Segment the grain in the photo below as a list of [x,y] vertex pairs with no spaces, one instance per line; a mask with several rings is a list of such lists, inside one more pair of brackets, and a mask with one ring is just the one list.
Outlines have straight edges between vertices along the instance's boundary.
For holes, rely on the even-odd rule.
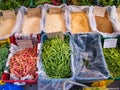
[[72,32],[71,30],[72,34],[84,32],[90,32],[90,28],[89,24],[88,19],[85,12],[73,12],[75,13],[71,13],[71,24]]

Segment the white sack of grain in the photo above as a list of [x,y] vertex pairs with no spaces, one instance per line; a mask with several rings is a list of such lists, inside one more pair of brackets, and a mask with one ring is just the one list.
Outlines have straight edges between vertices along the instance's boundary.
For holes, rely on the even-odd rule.
[[45,4],[44,7],[44,16],[45,14],[44,18],[45,22],[44,23],[44,27],[43,28],[44,32],[48,33],[57,32],[61,32],[65,33],[67,30],[66,29],[66,25],[65,21],[66,19],[65,12],[66,8],[66,4],[63,4],[59,6],[55,6],[47,4]]
[[91,19],[94,25],[94,27],[95,31],[102,35],[104,38],[107,37],[114,37],[118,36],[118,32],[116,32],[117,29],[116,28],[117,26],[115,24],[116,22],[114,18],[112,12],[114,11],[111,11],[111,8],[107,6],[108,7],[104,7],[105,9],[105,11],[104,16],[98,16],[94,14],[94,9],[96,8],[92,6],[90,7],[92,12],[91,15],[92,16]]
[[68,8],[67,12],[68,14],[68,20],[67,18],[68,22],[67,20],[68,23],[69,21],[67,29],[70,30],[71,33],[74,34],[81,33],[85,33],[89,32],[94,31],[94,29],[91,23],[91,14],[90,10],[92,10],[87,6],[82,6],[70,5],[66,8]]
[[8,10],[2,11],[3,15],[3,16],[0,17],[0,39],[4,39],[9,37],[15,33],[20,29],[21,29],[22,22],[23,18],[23,15],[21,11],[23,8],[22,7],[18,9],[18,11],[17,16],[14,11],[15,10]]
[[42,6],[38,6],[40,7],[32,8],[27,8],[26,7],[27,11],[26,13],[28,13],[24,15],[24,20],[21,33],[24,34],[29,34],[33,33],[36,34],[40,33],[41,19],[41,12]]

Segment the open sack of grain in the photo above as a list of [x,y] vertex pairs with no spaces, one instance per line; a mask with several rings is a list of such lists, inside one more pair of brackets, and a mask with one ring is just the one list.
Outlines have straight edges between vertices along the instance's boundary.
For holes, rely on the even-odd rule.
[[88,6],[74,6],[70,5],[69,7],[68,5],[68,10],[67,11],[68,15],[67,22],[69,22],[68,25],[67,29],[71,31],[70,32],[73,34],[80,33],[90,32],[95,30],[92,30],[91,15],[90,9],[91,10]]
[[14,10],[8,10],[2,11],[2,14],[4,15],[0,16],[0,33],[1,31],[0,35],[0,39],[4,39],[15,33],[17,30],[21,29],[23,17],[22,18],[23,15],[21,11],[23,8],[22,7],[18,9],[18,11],[17,15],[16,15]]
[[59,6],[55,6],[47,4],[45,4],[44,7],[44,29],[43,27],[44,32],[48,33],[59,32],[59,31],[66,32],[66,28],[65,21],[66,18],[64,13],[66,8],[66,6],[67,5],[63,4]]
[[101,43],[101,39],[98,33],[87,33],[83,34],[73,34],[71,38],[72,38],[71,40],[73,48],[74,61],[75,73],[75,77],[77,81],[82,82],[93,82],[98,80],[107,79],[111,76],[110,75],[103,55]]
[[11,41],[11,45],[9,50],[10,52],[7,59],[6,68],[4,71],[3,76],[2,74],[2,79],[4,82],[8,82],[12,83],[17,82],[23,82],[27,83],[32,84],[37,82],[37,77],[38,77],[37,73],[38,69],[39,57],[38,59],[39,52],[37,52],[38,44],[39,42],[40,44],[40,39],[38,38],[39,36],[34,34],[32,35],[15,34],[14,36],[11,36],[10,41]]
[[[63,87],[63,83],[67,80],[69,80],[73,81],[74,79],[74,73],[73,60],[72,49],[71,49],[72,47],[70,43],[70,35],[68,34],[63,35],[64,37],[62,40],[58,35],[57,37],[58,33],[52,38],[48,37],[51,36],[51,32],[48,36],[48,34],[43,34],[41,37],[41,41],[42,39],[40,51],[41,52],[40,57],[41,57],[40,64],[40,68],[38,82],[38,90],[63,90],[62,85]],[[66,85],[67,90],[72,86],[70,85]]]
[[93,27],[97,29],[95,30],[102,35],[104,37],[114,37],[118,35],[120,31],[119,29],[120,25],[119,27],[118,22],[115,17],[116,14],[114,13],[116,13],[113,8],[114,7],[97,7],[99,6],[92,7],[91,5],[92,10],[93,8],[93,13],[94,17],[92,17],[94,21],[93,21],[96,27]]
[[20,32],[19,30],[20,33],[25,34],[33,34],[31,33],[36,34],[40,33],[41,18],[41,16],[42,6],[39,6],[35,8],[28,8],[24,7],[23,14],[24,12],[24,18],[23,16],[24,19],[22,24],[22,28]]

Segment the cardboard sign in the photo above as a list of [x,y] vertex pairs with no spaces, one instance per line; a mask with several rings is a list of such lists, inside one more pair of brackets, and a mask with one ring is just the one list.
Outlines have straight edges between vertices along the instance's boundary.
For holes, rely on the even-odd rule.
[[41,16],[41,9],[39,8],[29,8],[27,14],[28,19],[30,17],[36,17],[40,18]]
[[115,48],[117,45],[117,38],[112,38],[110,39],[105,39],[104,42],[103,48]]
[[28,48],[33,48],[32,38],[31,40],[30,36],[26,36],[16,35],[15,38],[16,38],[16,42],[19,48],[23,48],[21,49]]
[[106,12],[106,7],[102,7],[96,6],[94,8],[94,15],[97,16],[104,17],[104,16]]
[[61,14],[62,13],[62,9],[60,8],[49,8],[49,12],[48,10],[49,14]]
[[15,18],[16,16],[15,11],[13,10],[4,10],[3,12],[2,10],[3,17],[4,19]]
[[62,40],[64,40],[64,36],[63,32],[55,32],[53,33],[47,33],[48,38],[55,38],[57,36]]

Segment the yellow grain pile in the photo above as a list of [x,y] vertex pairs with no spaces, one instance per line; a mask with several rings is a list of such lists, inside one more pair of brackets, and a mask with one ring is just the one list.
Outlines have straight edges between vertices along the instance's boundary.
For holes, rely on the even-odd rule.
[[91,31],[90,28],[87,16],[85,12],[72,12],[71,15],[71,27],[72,31],[71,32],[72,34],[84,32],[90,32]]

